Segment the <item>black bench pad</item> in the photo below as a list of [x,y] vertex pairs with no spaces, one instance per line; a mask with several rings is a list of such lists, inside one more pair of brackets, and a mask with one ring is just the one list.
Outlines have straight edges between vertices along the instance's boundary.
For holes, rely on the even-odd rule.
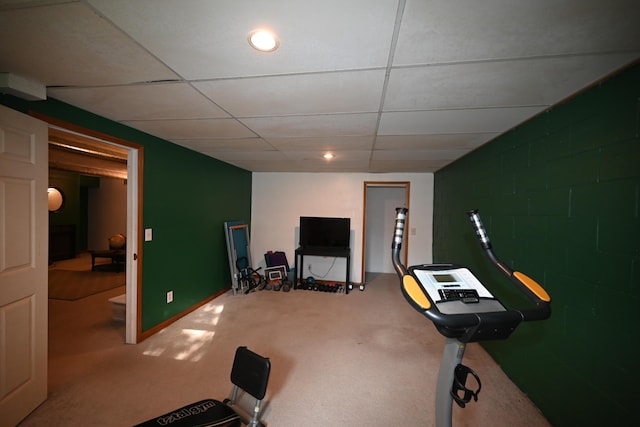
[[179,427],[240,427],[241,423],[239,415],[228,406],[222,402],[212,399],[206,399],[198,402],[192,403],[137,425],[134,427],[156,427],[160,426]]

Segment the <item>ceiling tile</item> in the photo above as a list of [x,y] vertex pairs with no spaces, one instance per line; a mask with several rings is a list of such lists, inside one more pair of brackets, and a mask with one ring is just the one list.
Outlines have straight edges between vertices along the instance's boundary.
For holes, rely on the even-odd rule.
[[414,135],[400,135],[378,136],[375,145],[375,150],[424,150],[429,149],[440,150],[444,149],[469,150],[474,149],[496,137],[500,133],[468,133],[468,134]]
[[13,42],[0,43],[0,70],[9,71],[40,82],[48,86],[75,86],[104,85],[178,79],[177,75],[151,55],[137,43],[132,41],[85,5],[78,2],[58,5],[9,10],[3,10],[0,14],[0,39]]
[[216,138],[249,138],[256,135],[234,119],[200,119],[193,120],[123,121],[122,123],[156,136],[169,140],[179,139]]
[[323,156],[326,152],[322,151],[286,151],[285,154],[290,160],[314,162],[324,164],[333,164],[341,162],[369,162],[371,155],[371,151],[366,150],[364,151],[339,151],[334,153],[335,157],[329,160],[324,159]]
[[450,163],[452,161],[446,160],[405,160],[401,161],[373,160],[369,167],[370,172],[375,173],[407,172],[435,172]]
[[292,162],[288,160],[271,160],[267,162],[263,160],[231,160],[219,159],[238,167],[255,172],[311,172],[306,169],[304,165]]
[[469,149],[457,149],[445,150],[428,149],[424,150],[377,150],[373,152],[372,160],[376,161],[393,160],[407,161],[416,160],[454,160],[461,157],[470,151]]
[[289,161],[292,169],[310,172],[334,172],[338,171],[347,172],[360,172],[368,170],[371,152],[367,150],[365,151],[340,151],[335,153],[335,158],[328,160],[323,158],[324,151],[289,151],[283,152]]
[[365,70],[363,71],[280,76],[199,82],[193,83],[199,90],[231,114],[237,117],[274,116],[293,114],[367,112],[378,112],[385,75],[385,70]]
[[418,135],[430,133],[436,134],[457,133],[502,133],[543,110],[541,107],[523,107],[519,108],[497,108],[454,110],[444,110],[382,113],[379,130],[379,135]]
[[460,0],[453,2],[427,2],[419,0],[409,0],[406,4],[394,59],[394,65],[407,65],[502,59],[510,57],[520,58],[527,57],[635,50],[640,49],[640,26],[637,21],[638,11],[638,0],[579,0],[541,0],[526,2],[516,2],[509,0]]
[[255,132],[265,138],[304,137],[347,136],[357,136],[374,135],[377,118],[377,114],[343,114],[338,115],[298,116],[251,118],[240,119],[243,123]]
[[224,152],[243,151],[271,151],[275,149],[272,146],[261,138],[241,138],[239,139],[173,139],[172,142],[187,147],[191,148],[197,151],[205,151],[208,153],[218,151]]
[[[152,53],[187,79],[196,80],[235,76],[247,76],[384,67],[387,63],[397,8],[397,0],[324,0],[320,2],[306,2],[279,0],[264,2],[249,2],[230,0],[176,2],[169,0],[90,0],[91,4],[128,34],[135,38]],[[277,35],[280,43],[278,50],[269,54],[253,50],[247,42],[248,32],[261,27],[271,28]]]
[[158,83],[140,85],[109,87],[79,88],[49,88],[47,92],[52,97],[74,105],[86,105],[89,110],[95,113],[114,120],[140,120],[218,118],[229,118],[228,114],[186,83]]
[[275,172],[285,170],[290,170],[292,166],[292,162],[285,157],[282,153],[276,151],[266,152],[262,151],[252,152],[239,152],[231,151],[227,152],[219,151],[203,151],[203,153],[217,159],[244,169],[256,172],[267,172],[271,171]]
[[347,150],[371,150],[373,145],[373,136],[336,136],[334,137],[302,138],[269,138],[268,142],[277,149],[287,151],[293,151],[297,150],[306,151]]
[[283,161],[287,160],[287,158],[282,152],[276,151],[219,151],[215,150],[211,151],[203,148],[202,152],[207,153],[216,158],[226,161]]
[[565,98],[568,93],[573,93],[607,75],[611,69],[618,69],[635,59],[636,55],[629,53],[618,54],[541,58],[488,62],[451,64],[435,66],[392,69],[384,104],[384,111],[468,108],[510,106],[520,106],[551,105]]

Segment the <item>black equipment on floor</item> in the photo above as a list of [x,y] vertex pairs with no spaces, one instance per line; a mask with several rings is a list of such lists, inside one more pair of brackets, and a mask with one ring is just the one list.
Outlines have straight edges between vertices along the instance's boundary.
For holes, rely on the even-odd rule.
[[269,251],[263,255],[264,257],[266,265],[265,272],[265,278],[267,283],[273,290],[278,291],[282,289],[285,293],[291,290],[292,284],[289,278],[289,274],[290,270],[288,261],[285,252],[281,251]]
[[[243,424],[249,427],[265,427],[260,420],[261,403],[266,393],[270,372],[270,360],[253,352],[246,347],[237,347],[231,373],[231,380],[233,387],[230,397],[222,402],[214,399],[205,399],[182,407],[137,425],[135,427],[169,426],[176,427],[239,427]],[[241,391],[246,392],[254,398],[253,413],[251,414],[238,405],[238,398]]]
[[[474,371],[461,363],[467,343],[487,340],[506,339],[522,321],[545,320],[550,316],[550,297],[541,285],[521,272],[510,270],[495,254],[477,210],[469,211],[468,215],[483,249],[491,262],[533,303],[533,307],[525,309],[507,309],[465,266],[450,264],[427,264],[405,267],[400,260],[400,251],[403,240],[408,209],[397,207],[392,250],[393,265],[401,281],[401,291],[412,307],[432,321],[439,332],[447,338],[439,371],[436,395],[436,427],[450,427],[452,420],[452,405],[454,401],[462,408],[473,399],[477,401],[481,386],[480,379]],[[466,381],[471,377],[472,388]]]
[[250,267],[248,258],[243,256],[238,258],[236,261],[236,267],[238,271],[237,277],[238,289],[244,290],[244,293],[247,294],[256,290],[263,290],[267,285],[267,281],[264,276],[259,273],[262,267],[258,267],[258,269],[254,269]]

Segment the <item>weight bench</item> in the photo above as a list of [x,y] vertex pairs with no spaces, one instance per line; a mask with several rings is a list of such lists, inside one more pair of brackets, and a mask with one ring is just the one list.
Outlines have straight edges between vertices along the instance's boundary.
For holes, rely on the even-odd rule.
[[[244,424],[249,427],[265,427],[260,420],[261,403],[265,395],[270,373],[270,360],[253,352],[246,347],[237,347],[231,373],[231,380],[233,387],[230,397],[221,402],[214,399],[207,399],[189,404],[137,425],[135,427],[167,426],[176,427],[239,427]],[[256,400],[253,410],[253,414],[249,414],[246,410],[238,405],[237,401],[240,390],[246,392]]]

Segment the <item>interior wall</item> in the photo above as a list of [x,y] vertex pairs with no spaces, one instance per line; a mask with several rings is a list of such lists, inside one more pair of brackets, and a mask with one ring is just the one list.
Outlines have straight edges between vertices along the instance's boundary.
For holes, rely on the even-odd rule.
[[479,208],[496,253],[508,264],[541,282],[551,295],[552,316],[549,320],[522,324],[508,340],[487,342],[483,344],[504,370],[532,399],[554,426],[574,426],[633,425],[636,418],[638,371],[634,349],[639,339],[637,311],[640,306],[640,104],[640,63],[518,127],[435,174],[434,256],[435,262],[458,262],[467,265],[509,305],[523,302],[506,290],[507,284],[486,260],[463,211],[470,208]]
[[367,188],[366,208],[367,210],[365,258],[365,272],[384,273],[394,273],[395,271],[390,254],[390,249],[392,245],[393,233],[388,231],[394,229],[396,213],[395,208],[405,206],[405,187],[389,187],[371,186]]
[[[291,266],[295,264],[294,251],[298,246],[299,216],[351,217],[351,282],[362,283],[361,265],[363,253],[362,240],[364,209],[364,181],[409,181],[411,186],[410,203],[410,226],[416,229],[416,235],[411,237],[408,249],[408,258],[410,263],[430,262],[432,242],[433,174],[424,173],[371,174],[363,173],[254,173],[252,183],[251,251],[255,266],[265,266],[264,253],[271,249],[284,251]],[[313,273],[324,280],[343,281],[346,267],[344,258],[305,257],[303,277],[310,275],[306,264],[311,263]],[[387,232],[393,234],[393,225]]]
[[88,216],[90,223],[88,230],[88,247],[95,250],[108,249],[108,238],[116,234],[121,234],[126,235],[127,225],[127,187],[125,179],[101,177],[99,187],[89,188],[88,193]]

